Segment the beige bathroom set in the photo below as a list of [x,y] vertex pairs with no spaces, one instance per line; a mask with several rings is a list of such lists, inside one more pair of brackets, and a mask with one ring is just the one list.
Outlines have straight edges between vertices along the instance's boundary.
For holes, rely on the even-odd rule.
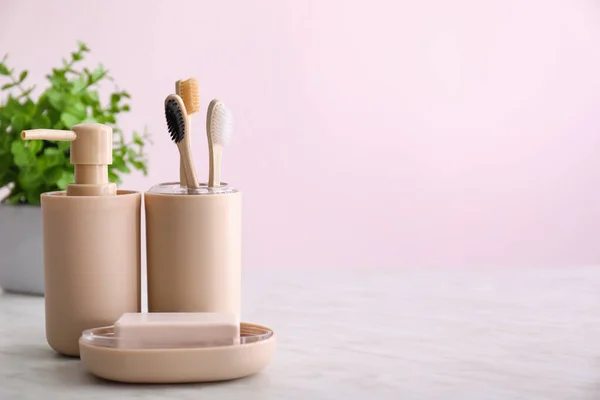
[[[148,314],[141,312],[141,223],[142,193],[118,189],[108,179],[108,165],[112,163],[112,128],[95,122],[76,125],[69,130],[32,130],[21,133],[24,140],[66,140],[71,142],[70,161],[74,165],[75,179],[64,191],[45,193],[41,196],[43,224],[46,337],[49,345],[60,354],[80,357],[87,371],[102,378],[125,382],[165,383],[228,380],[254,374],[267,365],[273,357],[276,339],[273,331],[266,326],[241,322],[241,252],[242,196],[240,191],[220,181],[220,162],[222,149],[231,132],[231,114],[222,102],[213,99],[208,108],[207,127],[210,161],[209,176],[206,183],[198,183],[190,150],[190,115],[199,111],[197,82],[193,78],[176,83],[176,93],[165,98],[165,114],[169,132],[180,151],[180,178],[178,182],[158,184],[144,193],[147,259]],[[115,327],[121,317],[132,316],[137,325],[126,341]],[[142,341],[142,332],[151,333],[153,328],[160,333],[161,342]],[[217,340],[220,329],[231,334],[222,340]]]

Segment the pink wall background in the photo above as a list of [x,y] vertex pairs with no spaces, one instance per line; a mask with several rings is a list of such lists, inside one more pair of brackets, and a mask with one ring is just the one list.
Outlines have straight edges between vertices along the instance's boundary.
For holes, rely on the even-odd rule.
[[216,96],[226,101],[236,116],[235,139],[224,155],[224,179],[244,190],[244,260],[246,267],[400,267],[573,266],[600,263],[600,6],[595,0],[477,0],[373,1],[128,1],[106,0],[100,2],[3,0],[0,4],[0,53],[9,52],[11,65],[28,68],[41,84],[43,74],[73,48],[77,39],[85,41],[93,51],[89,60],[106,64],[119,84],[133,94],[133,110],[120,123],[129,130],[148,126],[155,143],[150,150],[150,176],[130,175],[123,186],[143,190],[155,183],[177,179],[177,151],[165,132],[162,104],[177,78],[196,76],[201,83],[202,115],[194,116],[194,150],[200,175],[206,176],[206,149],[203,126],[207,102]]

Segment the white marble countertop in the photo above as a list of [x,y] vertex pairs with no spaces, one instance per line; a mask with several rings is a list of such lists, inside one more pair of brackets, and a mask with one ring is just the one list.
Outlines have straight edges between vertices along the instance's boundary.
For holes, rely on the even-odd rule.
[[560,399],[571,400],[600,398],[600,267],[547,270],[412,271],[366,270],[244,271],[244,320],[269,325],[279,334],[279,340],[274,361],[258,375],[226,383],[174,385],[133,385],[113,383],[94,378],[82,370],[79,360],[57,356],[46,344],[44,336],[43,298],[0,294],[0,399],[202,399],[332,399],[478,399]]

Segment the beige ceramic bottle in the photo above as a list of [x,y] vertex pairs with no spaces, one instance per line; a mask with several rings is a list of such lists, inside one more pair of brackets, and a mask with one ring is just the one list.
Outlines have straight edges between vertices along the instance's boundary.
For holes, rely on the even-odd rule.
[[125,312],[140,312],[140,222],[141,192],[117,190],[115,184],[108,181],[108,165],[112,163],[112,129],[106,125],[96,124],[81,124],[72,127],[72,131],[40,130],[23,131],[22,136],[23,140],[71,140],[70,159],[75,171],[75,182],[67,186],[67,191],[44,193],[41,197],[44,255],[46,337],[50,346],[59,353],[71,356],[79,356],[78,342],[83,330],[101,326],[111,325]]
[[240,318],[241,272],[241,192],[224,184],[216,188],[207,188],[205,184],[196,189],[188,189],[176,183],[157,185],[144,194],[146,223],[147,266],[148,284],[148,304],[149,312],[231,312]]

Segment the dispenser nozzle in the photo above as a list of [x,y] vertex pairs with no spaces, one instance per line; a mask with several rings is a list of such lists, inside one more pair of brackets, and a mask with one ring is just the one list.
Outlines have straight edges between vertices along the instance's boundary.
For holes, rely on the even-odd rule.
[[37,129],[27,130],[22,131],[21,136],[22,140],[46,140],[69,141],[74,141],[77,137],[76,133],[72,131],[68,130]]

